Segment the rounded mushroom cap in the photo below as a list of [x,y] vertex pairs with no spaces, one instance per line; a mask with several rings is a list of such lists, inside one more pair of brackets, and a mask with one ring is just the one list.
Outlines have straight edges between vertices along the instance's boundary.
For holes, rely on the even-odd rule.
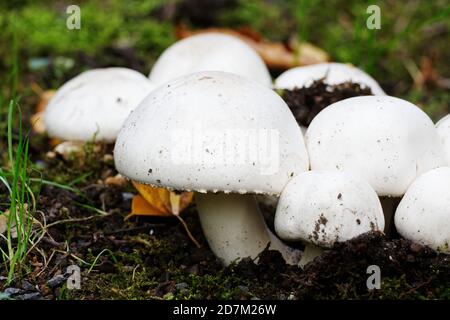
[[444,151],[446,158],[446,164],[450,166],[450,114],[440,120],[436,125],[437,131],[443,146]]
[[450,254],[450,167],[442,167],[423,174],[413,182],[401,201],[395,213],[395,225],[399,233],[405,238],[433,248],[435,250]]
[[309,161],[301,131],[287,105],[274,91],[256,82],[234,74],[219,72],[201,72],[176,79],[160,87],[151,93],[128,118],[119,134],[115,147],[115,164],[119,172],[130,179],[148,184],[181,190],[237,192],[242,193],[263,193],[276,194],[280,192],[290,177],[308,169]]
[[385,93],[376,81],[369,75],[360,69],[348,64],[338,63],[322,63],[308,66],[296,67],[288,70],[281,74],[275,81],[275,87],[278,89],[286,89],[291,90],[295,88],[308,87],[316,80],[324,78],[324,82],[330,85],[335,85],[350,81],[369,87],[374,95],[385,95]]
[[331,247],[334,243],[348,240],[366,232],[384,229],[384,216],[378,196],[371,186],[364,180],[345,172],[337,171],[311,171],[300,174],[289,181],[281,194],[275,217],[275,231],[282,239],[294,241],[306,241],[324,247]]
[[160,84],[187,74],[203,71],[220,71],[234,73],[256,81],[267,86],[272,86],[272,80],[266,65],[256,51],[244,42],[238,38],[233,36],[219,33],[207,33],[192,36],[179,41],[174,44],[164,51],[154,65],[149,76],[152,82]]
[[123,123],[129,114],[154,87],[145,76],[133,70],[125,68],[106,68],[104,69],[96,69],[84,72],[64,84],[51,99],[44,113],[44,121],[50,136],[66,140],[86,141],[94,138],[101,141],[114,142]]
[[336,169],[353,172],[362,177],[373,187],[380,196],[401,196],[419,174],[443,165],[443,157],[442,150],[435,127],[430,118],[420,109],[414,105],[404,100],[388,96],[364,96],[346,99],[333,104],[322,111],[315,117],[308,129],[305,137],[312,170]]

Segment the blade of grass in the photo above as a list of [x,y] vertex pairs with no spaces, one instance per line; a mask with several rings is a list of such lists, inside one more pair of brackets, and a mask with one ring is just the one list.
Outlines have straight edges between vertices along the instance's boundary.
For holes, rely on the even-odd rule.
[[88,274],[92,271],[95,266],[97,266],[96,264],[98,260],[104,253],[108,253],[115,263],[117,263],[117,260],[115,256],[111,250],[107,249],[103,249],[96,257],[88,270]]
[[47,185],[56,187],[62,189],[70,191],[78,194],[82,192],[80,190],[69,185],[61,184],[56,182],[43,179],[39,178],[29,178],[30,182],[38,182],[42,184],[43,185]]
[[13,125],[13,114],[14,102],[12,99],[9,104],[8,110],[7,123],[7,133],[8,149],[8,153],[10,165],[11,167],[13,163],[13,135],[12,131]]

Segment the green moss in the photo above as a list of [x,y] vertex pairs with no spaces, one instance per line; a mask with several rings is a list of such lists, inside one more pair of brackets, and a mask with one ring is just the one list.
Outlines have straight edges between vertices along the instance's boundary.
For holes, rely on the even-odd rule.
[[[30,4],[13,9],[2,10],[0,14],[0,25],[3,31],[0,35],[0,54],[3,58],[8,55],[9,39],[13,26],[16,26],[18,36],[20,40],[20,46],[28,56],[52,56],[65,55],[74,57],[79,53],[94,56],[99,54],[107,48],[112,47],[135,47],[138,57],[145,61],[148,67],[153,60],[158,55],[170,44],[175,41],[173,31],[173,27],[170,23],[159,21],[151,17],[152,12],[164,2],[159,0],[141,1],[128,1],[110,0],[108,1],[86,1],[80,4],[81,14],[81,30],[69,30],[66,26],[66,20],[68,16],[65,10],[68,5],[36,4]],[[85,66],[77,66],[82,70]]]
[[[49,159],[46,167],[43,171],[43,179],[71,187],[76,187],[80,185],[87,185],[91,183],[95,183],[102,178],[102,174],[108,170],[115,170],[114,168],[113,161],[104,158],[107,149],[112,149],[112,145],[107,145],[100,143],[87,142],[82,148],[81,153],[76,153],[68,154],[65,159],[62,156],[55,154],[53,159]],[[51,151],[48,140],[44,140],[48,142],[42,147],[42,157],[46,157],[47,152]],[[32,139],[42,139],[43,136],[38,136]]]

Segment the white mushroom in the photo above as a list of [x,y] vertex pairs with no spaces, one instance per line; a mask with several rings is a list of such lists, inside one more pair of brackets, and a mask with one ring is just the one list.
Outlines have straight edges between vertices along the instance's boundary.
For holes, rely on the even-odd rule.
[[450,254],[450,167],[442,167],[428,172],[422,175],[412,183],[400,203],[395,214],[395,225],[399,233],[404,237],[412,241],[428,246],[437,251]]
[[436,125],[437,130],[442,144],[445,152],[447,165],[450,166],[450,114],[440,120]]
[[133,70],[124,68],[106,68],[104,69],[96,69],[84,72],[64,84],[51,99],[44,113],[44,120],[48,133],[52,137],[59,138],[64,140],[85,141],[95,138],[99,141],[112,142],[114,141],[124,121],[130,113],[139,103],[155,86],[143,75]]
[[381,205],[376,193],[368,183],[360,178],[343,171],[332,170],[334,171],[311,171],[300,174],[289,181],[282,193],[277,208],[275,219],[275,231],[282,239],[292,241],[302,241],[306,243],[306,248],[299,265],[304,266],[322,251],[320,247],[329,248],[338,242],[346,241],[366,232],[384,230],[384,218]]
[[286,89],[291,90],[295,88],[306,87],[310,86],[315,80],[324,79],[324,82],[330,85],[335,85],[350,81],[357,83],[365,87],[369,87],[374,95],[385,95],[384,92],[376,81],[369,75],[363,71],[349,64],[337,63],[322,63],[308,66],[296,67],[288,70],[281,74],[275,81],[275,87],[278,89]]
[[238,38],[233,36],[220,33],[214,33],[210,33],[195,35],[184,39],[177,42],[164,51],[154,65],[149,76],[152,82],[161,84],[181,76],[196,72],[205,71],[220,71],[234,73],[256,81],[267,86],[272,86],[272,81],[269,72],[264,62],[254,49]]
[[289,178],[308,169],[309,163],[304,142],[300,129],[288,107],[276,93],[268,88],[238,75],[221,72],[200,72],[176,79],[153,91],[128,118],[117,139],[115,150],[115,161],[117,169],[123,175],[138,182],[181,190],[197,191],[196,200],[200,220],[204,233],[213,252],[226,264],[243,257],[256,257],[271,241],[271,247],[280,251],[288,262],[297,263],[299,254],[284,245],[269,232],[262,218],[253,194],[279,194]]
[[[311,123],[305,136],[312,170],[337,169],[356,173],[367,180],[380,196],[399,197],[403,195],[411,183],[422,173],[443,165],[443,154],[436,130],[431,120],[421,109],[406,101],[388,96],[364,96],[347,99],[331,105],[319,113]],[[385,205],[385,217],[387,230],[389,231],[392,211]]]

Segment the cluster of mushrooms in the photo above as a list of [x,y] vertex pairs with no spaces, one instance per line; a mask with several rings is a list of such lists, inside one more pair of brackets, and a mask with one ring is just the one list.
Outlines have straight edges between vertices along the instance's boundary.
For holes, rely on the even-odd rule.
[[[305,265],[325,249],[369,231],[391,232],[393,220],[397,231],[404,237],[450,255],[450,115],[436,125],[420,108],[404,100],[386,95],[374,79],[361,70],[346,64],[329,63],[293,68],[280,75],[273,83],[267,67],[257,53],[240,39],[220,33],[209,33],[191,36],[172,45],[159,57],[148,78],[127,68],[94,69],[83,73],[64,84],[50,101],[44,113],[44,123],[50,136],[64,140],[115,142],[114,157],[116,168],[122,176],[139,183],[181,191],[193,191],[203,232],[211,249],[225,265],[245,257],[255,258],[267,247],[280,252],[288,263]],[[349,98],[330,105],[317,115],[308,128],[300,128],[289,108],[277,92],[283,89],[306,87],[318,78],[331,85],[350,81],[370,88],[374,95]],[[274,132],[276,139],[271,150],[274,170],[263,172],[260,158],[249,161],[224,161],[224,150],[231,150],[234,155],[245,153],[238,135],[229,136],[230,132]],[[279,196],[274,223],[276,235],[268,228],[255,199],[256,194]],[[196,159],[189,159],[191,143],[184,143],[185,153],[179,151],[179,140],[196,138]],[[303,242],[305,250],[293,249],[278,238],[291,242]],[[252,141],[247,148],[258,148],[257,141]],[[200,128],[201,135],[189,135]]]

